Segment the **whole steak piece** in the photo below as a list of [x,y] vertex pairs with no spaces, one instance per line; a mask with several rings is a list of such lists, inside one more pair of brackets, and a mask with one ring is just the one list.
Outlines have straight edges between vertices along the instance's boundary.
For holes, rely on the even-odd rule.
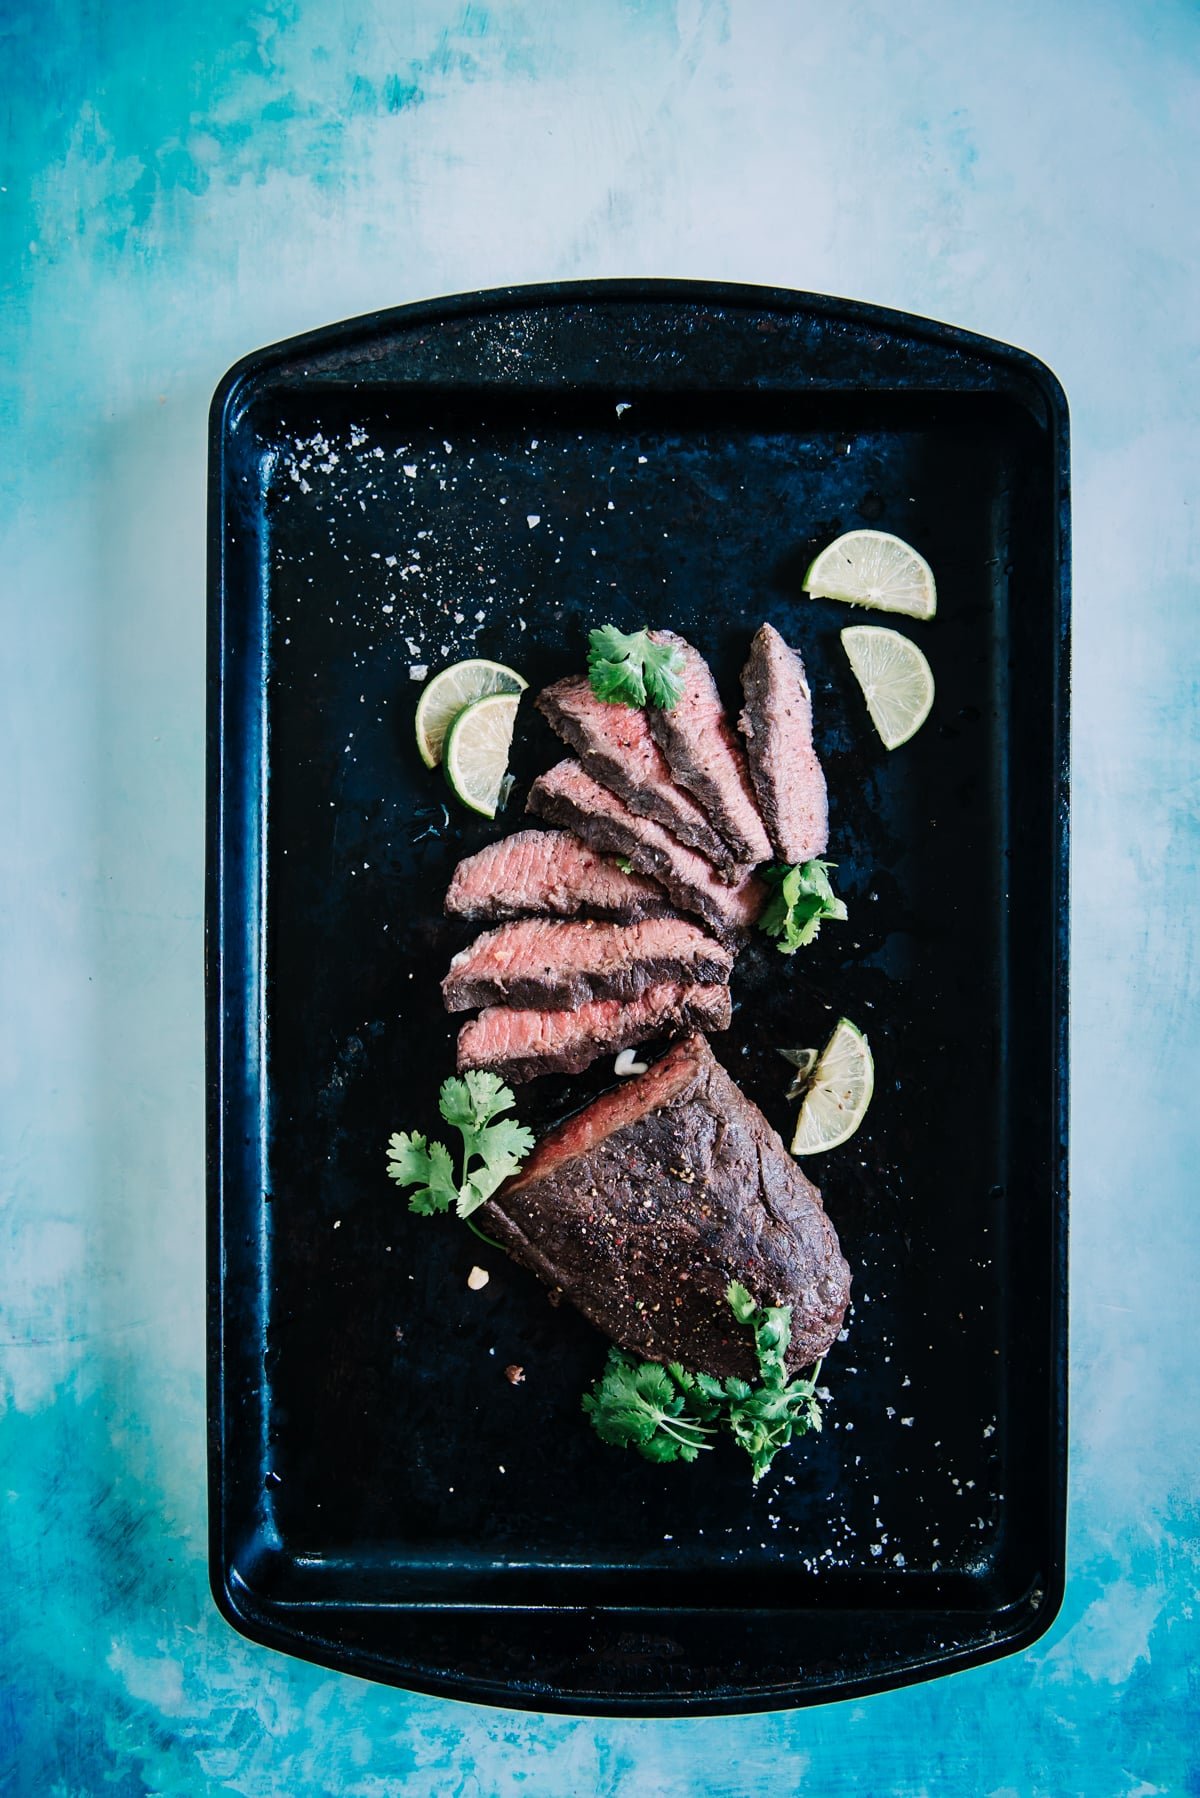
[[791,1369],[805,1368],[826,1351],[841,1330],[849,1299],[850,1273],[819,1196],[760,1111],[725,1073],[702,1035],[694,1034],[674,1046],[642,1076],[602,1096],[542,1139],[522,1169],[490,1200],[485,1228],[518,1260],[567,1297],[612,1340],[638,1356],[720,1376],[758,1377],[750,1330],[737,1324],[725,1298],[727,1284],[736,1279],[761,1303],[792,1306]]
[[742,675],[745,703],[738,725],[746,740],[747,761],[762,815],[780,860],[797,865],[822,854],[828,844],[828,800],[824,774],[814,748],[811,695],[801,657],[770,624],[764,624],[755,635]]

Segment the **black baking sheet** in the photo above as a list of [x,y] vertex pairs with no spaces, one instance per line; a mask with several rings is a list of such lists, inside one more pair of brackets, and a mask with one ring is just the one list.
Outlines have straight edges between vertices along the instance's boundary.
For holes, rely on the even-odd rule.
[[[222,382],[212,411],[209,724],[210,1503],[212,1588],[225,1615],[250,1637],[330,1665],[419,1689],[544,1710],[657,1714],[749,1710],[812,1702],[924,1677],[1023,1646],[1047,1628],[1062,1596],[1065,1487],[1065,1117],[1067,430],[1062,390],[1031,356],[928,322],[807,294],[651,281],[464,295],[352,321],[250,356]],[[855,1277],[848,1331],[825,1362],[826,1430],[783,1455],[757,1491],[732,1444],[695,1466],[655,1467],[599,1443],[578,1408],[607,1348],[593,1327],[454,1221],[413,1218],[383,1170],[390,1131],[437,1128],[436,1092],[454,1057],[437,981],[471,931],[442,918],[441,897],[458,858],[522,824],[527,785],[560,751],[528,701],[522,706],[509,811],[493,824],[468,815],[416,755],[411,728],[421,672],[476,653],[517,665],[536,687],[582,665],[590,625],[675,627],[707,654],[731,706],[752,630],[768,618],[805,654],[831,801],[831,854],[851,918],[790,959],[760,938],[738,960],[733,1028],[713,1041],[719,1057],[781,1132],[790,1122],[780,1047],[821,1042],[840,1013],[867,1030],[877,1062],[876,1098],[858,1136],[811,1164]],[[801,594],[807,561],[833,535],[864,523],[899,533],[926,553],[939,579],[935,621],[895,620],[929,655],[938,699],[919,736],[891,755],[877,742],[837,637],[864,614]],[[519,1114],[540,1129],[612,1080],[611,1065],[520,1088]]]

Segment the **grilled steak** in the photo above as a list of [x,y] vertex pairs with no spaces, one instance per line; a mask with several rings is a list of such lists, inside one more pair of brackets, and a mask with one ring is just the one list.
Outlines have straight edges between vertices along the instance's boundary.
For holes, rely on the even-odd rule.
[[696,913],[721,936],[734,937],[745,933],[755,923],[767,895],[762,883],[746,872],[736,885],[723,882],[703,856],[681,844],[652,819],[636,816],[617,796],[591,778],[576,760],[563,760],[534,783],[527,800],[527,809],[568,827],[598,850],[625,856],[636,869],[657,879],[680,908]]
[[473,1068],[489,1068],[515,1084],[548,1073],[578,1073],[600,1057],[662,1035],[700,1028],[722,1030],[729,1027],[732,1001],[725,985],[688,985],[666,982],[654,985],[633,1000],[595,1000],[571,1010],[487,1008],[459,1032],[457,1062],[459,1072]]
[[736,859],[698,804],[675,781],[663,754],[651,733],[643,709],[598,700],[586,677],[570,677],[544,689],[535,703],[554,729],[576,753],[589,775],[619,796],[633,813],[654,819],[681,842],[699,851],[727,875],[734,878]]
[[723,1295],[730,1280],[739,1280],[759,1302],[792,1306],[791,1369],[807,1366],[828,1349],[843,1325],[851,1278],[819,1196],[763,1116],[721,1068],[704,1038],[696,1034],[675,1046],[644,1075],[604,1095],[542,1139],[522,1169],[490,1201],[485,1227],[517,1259],[566,1296],[610,1338],[637,1355],[723,1376],[758,1377],[751,1332],[736,1323]]
[[771,845],[757,808],[742,749],[725,715],[711,671],[698,650],[671,631],[651,631],[653,641],[673,644],[684,656],[683,694],[674,709],[648,708],[645,716],[677,782],[699,802],[740,863],[756,864],[771,859]]
[[811,696],[801,658],[770,624],[760,626],[741,676],[746,703],[739,719],[739,729],[745,737],[747,761],[760,809],[776,852],[783,861],[796,864],[820,855],[828,844],[828,806],[826,782],[813,745]]
[[665,892],[650,879],[622,872],[616,865],[567,832],[527,829],[493,843],[458,864],[444,902],[446,913],[484,922],[530,914],[570,917],[584,912],[631,922],[671,911]]
[[575,1008],[594,999],[634,999],[656,983],[709,984],[728,982],[733,954],[697,925],[674,916],[627,925],[589,921],[521,920],[487,932],[454,957],[442,986],[445,1008],[451,1012],[496,1004],[552,1009]]

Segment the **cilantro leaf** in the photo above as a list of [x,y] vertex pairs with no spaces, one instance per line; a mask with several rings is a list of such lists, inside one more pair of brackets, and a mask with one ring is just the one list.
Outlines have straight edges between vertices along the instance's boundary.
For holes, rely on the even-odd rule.
[[638,707],[648,705],[670,710],[677,705],[683,693],[684,656],[676,645],[655,643],[644,628],[634,633],[624,633],[610,623],[589,633],[588,671],[592,690],[601,701]]
[[461,1179],[455,1179],[451,1152],[441,1143],[428,1144],[424,1135],[397,1134],[389,1140],[388,1174],[401,1186],[418,1185],[408,1202],[411,1210],[426,1216],[455,1207],[459,1218],[468,1218],[519,1167],[534,1145],[533,1132],[512,1118],[493,1121],[515,1104],[513,1092],[492,1072],[471,1070],[464,1078],[450,1077],[441,1086],[438,1105],[445,1121],[461,1133],[463,1145]]
[[737,1282],[730,1282],[726,1290],[726,1300],[738,1321],[744,1323],[749,1322],[757,1308],[756,1302],[745,1287]]
[[759,928],[775,939],[781,953],[789,954],[813,941],[823,919],[845,921],[847,914],[845,903],[834,895],[827,870],[834,865],[819,859],[812,859],[802,864],[777,866],[764,870],[763,877],[773,890],[759,920]]
[[401,1186],[416,1184],[419,1188],[409,1199],[409,1208],[422,1216],[446,1211],[457,1199],[458,1193],[449,1152],[440,1142],[428,1146],[424,1135],[401,1133],[390,1137],[388,1153],[388,1174]]
[[439,1095],[439,1108],[445,1121],[461,1129],[477,1130],[487,1125],[495,1115],[512,1107],[515,1102],[514,1096],[494,1072],[473,1069],[465,1078],[451,1077],[443,1082]]

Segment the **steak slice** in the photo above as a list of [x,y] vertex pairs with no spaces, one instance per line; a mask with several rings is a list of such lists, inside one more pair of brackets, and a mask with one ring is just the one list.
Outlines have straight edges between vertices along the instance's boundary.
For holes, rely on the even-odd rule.
[[728,722],[709,667],[696,648],[671,631],[651,631],[653,641],[674,645],[684,656],[683,693],[674,709],[647,708],[646,716],[650,730],[661,747],[675,779],[699,802],[741,863],[756,864],[772,859],[771,843],[758,810],[741,745]]
[[519,1261],[565,1295],[611,1339],[638,1356],[727,1377],[758,1378],[751,1331],[737,1324],[724,1296],[729,1281],[738,1280],[761,1304],[787,1304],[793,1309],[789,1367],[797,1371],[825,1353],[840,1331],[849,1299],[850,1273],[819,1196],[765,1118],[722,1069],[703,1036],[694,1035],[674,1046],[642,1076],[608,1092],[541,1139],[524,1166],[489,1202],[486,1229]]
[[622,799],[633,813],[652,818],[684,844],[696,849],[730,878],[735,878],[736,861],[733,853],[699,805],[673,779],[669,765],[651,733],[644,709],[598,700],[586,677],[568,677],[543,690],[535,703],[557,733],[575,751],[588,774]]
[[490,844],[458,864],[443,905],[447,913],[481,921],[495,920],[530,914],[570,917],[583,912],[629,921],[666,914],[672,909],[662,888],[640,875],[623,873],[615,864],[567,832],[527,829]]
[[698,1029],[728,1029],[731,1017],[731,1000],[727,985],[690,985],[666,982],[650,987],[633,1001],[595,1000],[571,1010],[488,1008],[464,1026],[458,1036],[457,1069],[487,1068],[515,1084],[548,1073],[579,1073],[597,1059],[662,1035]]
[[766,888],[747,870],[735,885],[722,882],[707,859],[680,843],[656,821],[635,815],[617,796],[591,778],[578,762],[567,758],[534,782],[527,799],[527,809],[568,827],[596,849],[626,856],[634,868],[656,879],[680,908],[697,914],[720,935],[734,938],[750,930],[766,900]]
[[442,986],[445,1007],[452,1012],[496,1004],[553,1009],[574,1008],[595,999],[635,999],[649,987],[665,982],[680,984],[728,983],[734,955],[698,925],[673,915],[628,926],[614,923],[526,919],[486,932],[453,958]]
[[825,777],[813,745],[811,695],[801,657],[770,624],[763,624],[755,636],[742,675],[745,704],[738,727],[746,739],[749,770],[762,814],[778,856],[786,863],[799,864],[823,853],[828,843],[828,803]]

